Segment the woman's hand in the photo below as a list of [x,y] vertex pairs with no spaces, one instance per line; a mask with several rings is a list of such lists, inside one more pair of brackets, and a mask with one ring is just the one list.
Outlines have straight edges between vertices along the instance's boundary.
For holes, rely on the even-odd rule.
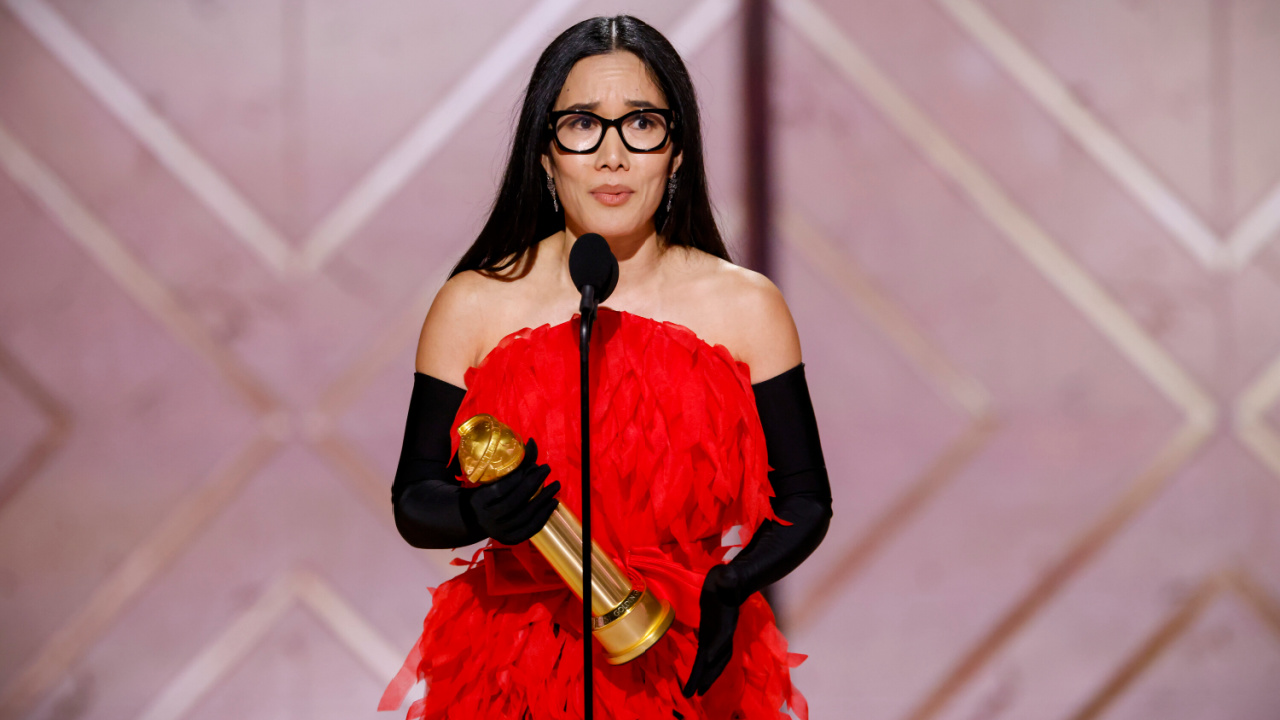
[[543,528],[559,503],[555,496],[561,487],[558,480],[542,487],[550,471],[549,465],[537,465],[537,445],[531,438],[526,444],[525,455],[519,466],[505,477],[471,490],[466,502],[477,523],[490,537],[505,545],[514,545],[527,540]]
[[685,698],[704,695],[723,671],[732,657],[733,649],[733,637],[738,623],[740,603],[738,584],[734,569],[728,565],[716,565],[710,569],[704,581],[700,597],[700,609],[701,617],[698,632],[698,647],[693,666],[682,691]]

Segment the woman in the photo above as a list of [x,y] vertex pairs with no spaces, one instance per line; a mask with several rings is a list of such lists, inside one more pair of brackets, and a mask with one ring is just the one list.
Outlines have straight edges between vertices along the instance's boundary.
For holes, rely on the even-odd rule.
[[[638,19],[621,16],[587,20],[567,30],[542,53],[528,86],[504,179],[490,218],[435,299],[423,326],[404,446],[392,491],[398,528],[417,547],[456,547],[493,539],[465,573],[435,589],[422,637],[384,698],[383,707],[396,708],[410,686],[425,677],[429,690],[409,711],[410,718],[505,718],[582,717],[582,607],[527,543],[560,502],[577,514],[580,508],[576,291],[568,272],[568,255],[577,237],[592,231],[605,236],[619,261],[619,283],[598,316],[592,348],[592,534],[603,548],[672,604],[677,619],[665,636],[642,656],[619,667],[594,661],[595,716],[603,718],[776,718],[784,702],[804,716],[804,698],[791,687],[788,669],[803,658],[790,654],[758,590],[794,569],[820,542],[830,518],[830,495],[793,320],[779,292],[766,278],[731,264],[712,216],[706,186],[696,99],[686,69],[666,38]],[[526,459],[509,477],[474,489],[457,482],[455,428],[479,411],[495,415],[527,440]],[[751,542],[727,564],[721,538],[735,524]]]

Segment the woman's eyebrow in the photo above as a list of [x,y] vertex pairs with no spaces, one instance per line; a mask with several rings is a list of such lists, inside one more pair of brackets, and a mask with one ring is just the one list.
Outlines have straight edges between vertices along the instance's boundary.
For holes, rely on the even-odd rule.
[[[647,109],[659,108],[662,105],[649,100],[635,99],[628,99],[624,101],[625,105],[632,108]],[[591,101],[593,102],[575,103],[562,109],[572,111],[579,110],[594,112],[600,105],[600,101]]]

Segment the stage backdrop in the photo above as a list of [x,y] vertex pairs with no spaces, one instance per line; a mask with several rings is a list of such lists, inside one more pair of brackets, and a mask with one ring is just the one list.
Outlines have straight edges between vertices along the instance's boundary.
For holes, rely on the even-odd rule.
[[[778,602],[793,649],[810,657],[794,674],[816,717],[896,720],[1280,718],[1280,122],[1280,4],[1271,1],[779,0],[773,5],[775,272],[799,324],[835,493],[835,522],[824,546],[783,586]],[[409,393],[416,335],[430,298],[477,229],[493,194],[520,91],[537,53],[561,28],[590,15],[630,10],[667,32],[690,63],[702,99],[715,200],[731,237],[742,232],[742,8],[731,0],[398,2],[163,2],[159,0],[6,0],[0,9],[0,711],[2,719],[374,718],[379,693],[416,636],[432,587],[456,572],[449,553],[412,550],[396,535],[387,498]]]

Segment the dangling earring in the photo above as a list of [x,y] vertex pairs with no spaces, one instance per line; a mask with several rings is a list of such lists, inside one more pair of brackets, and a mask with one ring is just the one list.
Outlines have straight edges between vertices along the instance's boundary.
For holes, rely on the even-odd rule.
[[559,212],[556,190],[554,181],[549,174],[546,177],[547,186],[553,205],[553,211]]
[[668,199],[666,205],[666,212],[669,214],[671,210],[675,191],[677,184],[676,175],[671,175],[667,188]]

